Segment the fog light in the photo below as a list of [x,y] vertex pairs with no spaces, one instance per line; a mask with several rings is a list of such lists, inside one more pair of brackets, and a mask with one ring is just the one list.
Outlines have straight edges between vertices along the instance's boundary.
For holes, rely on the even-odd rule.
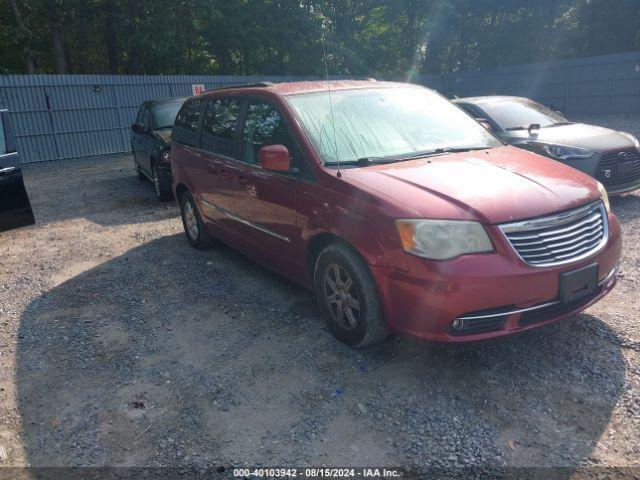
[[463,328],[464,324],[463,320],[459,318],[458,318],[453,321],[452,326],[455,330],[460,330]]

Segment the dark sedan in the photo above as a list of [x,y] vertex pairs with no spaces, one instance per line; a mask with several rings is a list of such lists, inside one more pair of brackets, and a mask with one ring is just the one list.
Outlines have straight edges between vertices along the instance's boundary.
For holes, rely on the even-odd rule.
[[172,190],[171,157],[170,138],[175,118],[178,111],[184,102],[185,98],[171,98],[159,100],[150,100],[143,103],[139,109],[135,123],[131,127],[133,132],[131,140],[131,144],[137,176],[141,180],[147,178],[153,182],[156,195],[159,201],[167,201],[173,198]]
[[560,113],[526,98],[501,96],[482,96],[456,99],[453,101],[475,118],[482,121],[497,136],[506,143],[541,154],[580,170],[594,177],[604,185],[610,194],[620,194],[640,188],[640,147],[636,138],[631,134],[591,125],[570,122]]
[[11,124],[7,110],[0,110],[0,232],[33,224],[35,221],[28,196],[24,185],[20,160]]

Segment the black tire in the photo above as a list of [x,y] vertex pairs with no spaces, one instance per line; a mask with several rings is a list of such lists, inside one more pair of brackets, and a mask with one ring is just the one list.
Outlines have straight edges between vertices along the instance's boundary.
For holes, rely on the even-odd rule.
[[146,178],[141,169],[140,170],[140,166],[137,160],[134,160],[135,169],[136,175],[139,181],[141,182],[146,180]]
[[[318,304],[329,329],[337,339],[353,347],[363,347],[379,342],[389,335],[384,319],[376,286],[367,264],[355,250],[343,243],[334,243],[325,248],[319,255],[316,262],[314,273],[314,288]],[[344,289],[334,296],[330,283],[338,284],[337,277],[341,280]],[[340,321],[339,306],[342,305],[342,321]],[[325,280],[325,275],[329,275],[329,281]],[[337,265],[338,277],[335,276]],[[357,302],[357,317],[355,306]]]
[[156,165],[153,165],[153,180],[154,188],[158,201],[162,202],[166,202],[172,199],[173,195],[171,181],[163,172],[158,169]]
[[[191,245],[198,249],[205,249],[211,247],[216,243],[214,238],[205,230],[202,220],[195,201],[189,192],[184,192],[180,197],[181,216],[186,237]],[[190,218],[191,213],[188,209],[192,209],[194,219]],[[195,218],[195,228],[193,228],[194,224],[192,223]]]

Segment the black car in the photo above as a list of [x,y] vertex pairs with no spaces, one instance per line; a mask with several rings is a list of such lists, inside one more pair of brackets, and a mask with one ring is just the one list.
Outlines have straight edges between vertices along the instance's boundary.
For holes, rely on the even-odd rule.
[[20,161],[11,124],[7,110],[0,110],[0,232],[33,224],[35,221],[28,196],[24,185]]
[[580,170],[594,177],[602,183],[610,194],[620,194],[640,188],[640,147],[636,138],[631,134],[591,125],[571,122],[560,113],[526,98],[503,96],[484,96],[454,99],[453,101],[475,118],[483,123],[498,137],[506,143],[541,154]]
[[153,182],[158,200],[167,201],[173,198],[172,189],[171,158],[170,137],[176,115],[184,102],[185,98],[170,98],[159,100],[150,100],[143,103],[140,107],[135,122],[131,128],[133,132],[131,142],[137,176],[141,180],[147,178]]

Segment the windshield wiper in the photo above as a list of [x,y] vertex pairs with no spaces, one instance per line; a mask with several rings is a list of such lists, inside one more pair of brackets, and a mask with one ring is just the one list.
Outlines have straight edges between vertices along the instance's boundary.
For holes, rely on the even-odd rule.
[[559,121],[561,122],[557,122],[547,125],[544,127],[543,128],[559,126],[568,125],[572,124],[575,122],[567,121]]
[[409,155],[396,157],[396,161],[402,161],[421,158],[432,156],[445,154],[450,153],[457,153],[469,151],[480,150],[484,150],[491,147],[482,146],[484,147],[445,147],[419,152]]
[[[431,150],[422,151],[405,155],[383,156],[369,156],[361,157],[356,160],[340,161],[340,165],[351,165],[366,166],[372,164],[386,164],[432,156],[450,153],[456,153],[475,150],[484,150],[491,147],[444,147]],[[330,162],[325,162],[324,165],[337,165],[337,162],[332,161]]]

